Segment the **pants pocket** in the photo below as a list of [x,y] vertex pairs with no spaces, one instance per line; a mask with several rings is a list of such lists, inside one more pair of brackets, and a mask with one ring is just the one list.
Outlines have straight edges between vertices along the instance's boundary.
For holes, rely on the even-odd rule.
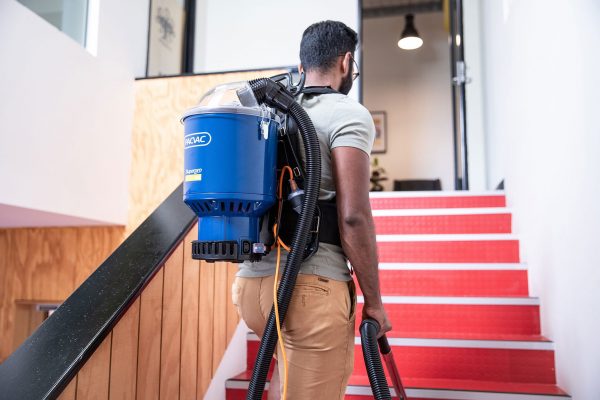
[[331,289],[325,286],[322,286],[318,284],[312,283],[296,283],[294,290],[294,296],[296,293],[301,294],[299,293],[314,295],[327,296],[331,293]]
[[357,303],[356,288],[355,284],[353,280],[348,281],[349,300],[350,306],[348,317],[348,321],[354,322],[355,318],[356,308]]

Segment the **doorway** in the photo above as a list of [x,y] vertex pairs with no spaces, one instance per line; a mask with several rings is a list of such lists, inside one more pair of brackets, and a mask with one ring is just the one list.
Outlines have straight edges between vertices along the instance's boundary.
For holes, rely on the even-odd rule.
[[[365,106],[373,113],[375,121],[384,118],[383,128],[377,129],[379,135],[372,158],[385,172],[388,181],[381,182],[385,190],[392,190],[404,187],[403,181],[424,181],[423,189],[428,190],[436,186],[431,183],[439,180],[442,190],[467,189],[467,175],[466,128],[464,100],[464,81],[457,85],[456,77],[461,72],[456,67],[455,37],[460,47],[463,35],[450,35],[451,28],[459,28],[451,17],[450,9],[462,1],[426,0],[361,0],[362,22],[362,99]],[[398,42],[410,19],[423,43],[419,48],[410,50],[400,49]]]

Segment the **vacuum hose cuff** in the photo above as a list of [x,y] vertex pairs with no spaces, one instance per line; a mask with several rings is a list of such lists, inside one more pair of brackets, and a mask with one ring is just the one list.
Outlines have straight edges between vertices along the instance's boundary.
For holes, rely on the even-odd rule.
[[379,352],[377,334],[381,328],[378,322],[372,319],[365,319],[361,324],[359,329],[361,337],[361,342],[364,360],[373,395],[376,400],[391,400],[391,395],[387,381],[384,372]]
[[271,107],[273,107],[285,113],[289,113],[293,104],[297,104],[294,98],[283,85],[266,78],[250,80],[249,85],[253,92],[258,103],[264,103]]

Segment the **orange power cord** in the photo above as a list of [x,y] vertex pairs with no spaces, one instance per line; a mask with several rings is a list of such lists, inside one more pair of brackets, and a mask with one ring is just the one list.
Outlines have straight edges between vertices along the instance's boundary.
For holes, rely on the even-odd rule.
[[[278,279],[281,257],[281,246],[289,253],[290,249],[279,237],[278,232],[278,226],[276,223],[273,228],[277,243],[277,257],[273,288],[273,295],[274,307],[278,337],[282,358],[284,368],[283,387],[282,399],[285,400],[287,395],[287,385],[288,377],[287,360],[281,327],[277,297]],[[283,187],[283,180],[286,170],[289,174],[290,180],[294,178],[292,169],[288,166],[284,166],[280,175],[278,192],[279,208],[279,212],[281,212]]]

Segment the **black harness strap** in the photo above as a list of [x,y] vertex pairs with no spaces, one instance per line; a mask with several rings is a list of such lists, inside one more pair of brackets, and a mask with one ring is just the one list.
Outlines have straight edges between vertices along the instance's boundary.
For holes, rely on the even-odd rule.
[[301,91],[300,93],[303,94],[315,95],[330,94],[341,93],[328,86],[310,86],[308,87],[304,87]]
[[[326,201],[319,200],[317,206],[317,217],[314,226],[315,231],[318,231],[318,236],[319,242],[341,246],[341,240],[339,230],[336,200],[335,198]],[[290,208],[285,200],[284,202],[281,219],[282,221],[279,234],[283,241],[287,243],[291,241],[294,230],[298,218],[298,214]],[[340,93],[329,86],[312,86],[303,88],[301,93],[306,95],[315,96],[329,94]],[[290,146],[290,152],[295,155],[299,155],[300,146],[297,132],[291,134],[289,139],[286,144]],[[303,187],[302,178],[296,179],[299,186]],[[298,165],[301,171],[305,170],[303,165]]]

